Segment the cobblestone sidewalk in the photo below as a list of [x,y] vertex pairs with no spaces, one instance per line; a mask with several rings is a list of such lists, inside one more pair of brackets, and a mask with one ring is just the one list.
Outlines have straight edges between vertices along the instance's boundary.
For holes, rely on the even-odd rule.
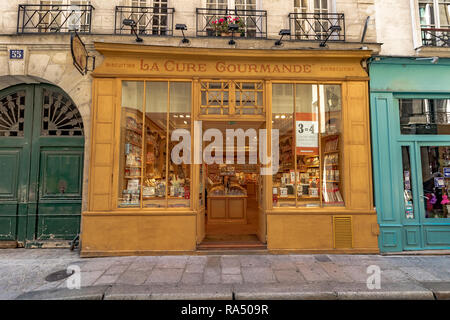
[[[152,256],[101,258],[80,258],[78,253],[63,249],[2,249],[0,253],[0,299],[27,298],[31,299],[63,297],[57,294],[63,293],[72,298],[127,298],[131,299],[146,298],[233,298],[237,299],[284,298],[361,298],[367,297],[382,298],[450,298],[450,256],[391,256],[369,255],[211,255],[191,256]],[[46,276],[56,271],[64,270],[73,265],[79,266],[81,271],[81,290],[67,290],[66,280],[50,282],[45,281]],[[381,269],[381,289],[368,290],[366,283],[368,277],[367,268],[373,265]]]

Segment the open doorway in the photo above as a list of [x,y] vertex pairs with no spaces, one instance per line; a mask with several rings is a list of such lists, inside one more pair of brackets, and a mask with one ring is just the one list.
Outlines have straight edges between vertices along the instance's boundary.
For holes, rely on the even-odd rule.
[[[222,148],[215,149],[210,153],[215,159],[214,163],[204,163],[203,167],[205,172],[203,185],[205,197],[205,237],[198,247],[200,249],[265,249],[265,239],[260,239],[262,220],[265,219],[263,207],[263,178],[260,174],[260,160],[258,156],[259,140],[259,129],[265,129],[265,122],[249,121],[203,121],[203,134],[210,129],[215,129],[223,136]],[[215,139],[204,142],[203,150],[206,151],[208,147]],[[245,142],[240,144],[238,140],[245,137]],[[231,136],[231,131],[226,129],[232,129],[236,136]]]

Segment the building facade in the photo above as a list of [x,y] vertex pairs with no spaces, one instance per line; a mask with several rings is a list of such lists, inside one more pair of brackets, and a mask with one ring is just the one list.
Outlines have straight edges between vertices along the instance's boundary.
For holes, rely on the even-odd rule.
[[[374,1],[257,1],[250,0],[162,1],[61,1],[2,2],[0,46],[2,121],[0,147],[3,190],[0,200],[0,239],[29,247],[63,245],[81,232],[81,251],[84,256],[184,251],[191,252],[204,248],[237,247],[266,248],[271,251],[334,252],[378,252],[378,228],[372,192],[367,59],[381,50],[376,38]],[[217,143],[211,154],[216,160],[211,163],[195,162],[195,153],[179,152],[186,161],[180,164],[173,161],[174,131],[182,129],[208,151],[210,128],[224,135],[229,128],[259,133],[276,129],[280,140],[269,139],[258,147],[280,158],[271,162],[240,163],[226,158],[227,146]],[[70,39],[76,29],[95,61],[95,70],[83,75],[73,66]],[[249,158],[253,147],[248,139],[240,150],[238,145],[232,150]],[[279,164],[278,170],[268,175],[266,166]],[[92,57],[87,69],[94,69]]]
[[[450,28],[450,2],[445,0],[411,1],[376,1],[377,33],[378,39],[383,43],[381,54],[372,58],[369,67],[370,78],[375,200],[380,228],[379,244],[381,252],[450,248],[450,223],[447,203],[448,193],[449,147],[450,141],[449,122],[448,118],[450,105],[450,44],[449,40]],[[393,25],[393,18],[400,22]]]

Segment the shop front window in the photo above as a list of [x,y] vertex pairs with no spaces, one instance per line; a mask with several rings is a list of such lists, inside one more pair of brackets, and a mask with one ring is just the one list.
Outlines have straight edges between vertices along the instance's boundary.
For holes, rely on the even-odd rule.
[[[121,129],[120,142],[119,183],[118,207],[156,208],[179,207],[190,207],[190,165],[183,161],[175,163],[170,155],[178,141],[170,141],[174,129],[184,129],[185,133],[190,134],[191,114],[191,82],[141,82],[123,81],[122,87]],[[179,151],[179,158],[183,158],[182,151]]]
[[402,146],[401,148],[402,152],[403,182],[404,195],[403,193],[404,200],[405,218],[408,219],[414,219],[414,203],[412,189],[411,165],[410,156],[410,148],[407,146]]
[[446,146],[425,146],[420,148],[423,188],[425,212],[425,218],[450,218],[450,202],[448,198],[450,189],[450,147]]
[[400,115],[400,122],[401,134],[450,134],[450,99],[399,99]]
[[279,170],[273,177],[272,181],[273,207],[305,207],[340,206],[344,205],[341,182],[341,140],[340,130],[341,118],[341,85],[284,84],[273,84],[272,99],[272,129],[279,129],[279,153],[280,157]]

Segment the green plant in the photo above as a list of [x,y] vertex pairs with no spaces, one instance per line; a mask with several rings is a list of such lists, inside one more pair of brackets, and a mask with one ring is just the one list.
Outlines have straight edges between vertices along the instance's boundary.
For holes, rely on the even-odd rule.
[[211,22],[211,23],[214,27],[216,34],[227,33],[229,33],[229,26],[230,24],[234,24],[238,25],[238,29],[237,33],[239,33],[242,35],[246,34],[245,33],[245,25],[240,17],[235,17],[234,19],[231,15],[226,17],[220,18]]

